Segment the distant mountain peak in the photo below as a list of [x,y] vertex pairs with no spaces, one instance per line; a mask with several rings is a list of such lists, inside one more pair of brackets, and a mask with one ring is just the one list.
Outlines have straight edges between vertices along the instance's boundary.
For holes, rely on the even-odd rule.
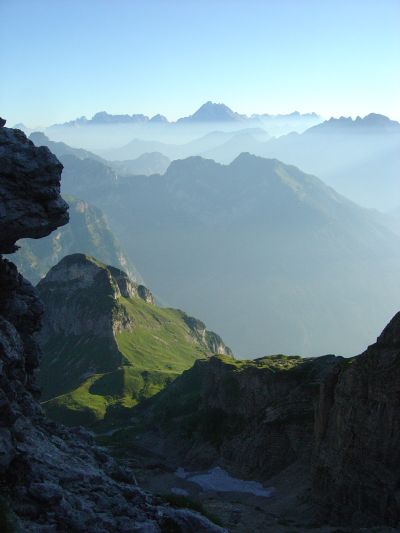
[[363,117],[357,116],[354,120],[350,117],[341,116],[340,118],[331,117],[331,118],[319,124],[308,129],[305,133],[361,133],[380,133],[384,132],[391,133],[400,133],[400,123],[390,119],[387,116],[375,113],[371,113]]
[[177,121],[178,123],[187,122],[236,122],[245,120],[249,117],[237,113],[231,110],[229,107],[222,103],[215,103],[211,101],[206,101],[196,112],[189,116],[182,118]]
[[[115,300],[121,296],[128,298],[139,298],[149,303],[154,302],[151,292],[144,286],[132,281],[125,272],[113,266],[107,265],[91,256],[83,253],[75,253],[64,257],[57,265],[51,268],[45,277],[39,283],[40,288],[47,287],[53,283],[63,282],[62,286],[70,295],[72,290],[79,290],[90,287],[96,284],[99,291],[101,286]],[[102,282],[99,284],[99,273],[102,277]],[[71,282],[72,286],[67,286],[67,282]]]
[[47,145],[50,141],[49,137],[44,134],[43,132],[35,131],[30,134],[29,138],[36,146],[40,146]]
[[157,114],[150,118],[149,122],[154,123],[167,123],[169,122],[167,118],[163,115],[159,114]]

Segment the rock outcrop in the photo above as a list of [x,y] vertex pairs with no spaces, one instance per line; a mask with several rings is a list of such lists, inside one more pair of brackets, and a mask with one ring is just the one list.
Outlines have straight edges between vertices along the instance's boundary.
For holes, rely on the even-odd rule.
[[[19,275],[15,266],[0,255],[0,495],[16,516],[22,531],[39,533],[62,532],[103,533],[107,532],[222,531],[201,516],[188,511],[157,505],[154,499],[136,487],[133,473],[120,467],[101,449],[95,446],[91,435],[80,429],[69,430],[46,419],[36,398],[39,392],[35,379],[35,371],[38,365],[39,349],[34,336],[40,327],[42,307],[34,288]],[[0,119],[0,254],[10,253],[15,250],[15,242],[22,237],[40,237],[48,234],[55,228],[68,222],[67,206],[58,193],[62,167],[47,148],[35,148],[22,132],[4,127],[5,121]],[[2,504],[0,529],[5,530],[10,516],[5,516]]]
[[11,253],[16,250],[15,241],[25,237],[39,238],[45,236],[58,227],[67,223],[68,219],[67,210],[67,205],[60,196],[60,177],[62,166],[54,155],[45,147],[36,148],[21,131],[4,127],[4,119],[0,125],[1,130],[0,145],[1,175],[0,192],[0,232],[1,238],[0,253]]
[[398,312],[374,343],[361,355],[353,359],[344,361],[333,370],[322,385],[316,424],[316,438],[313,479],[314,499],[318,506],[321,518],[335,524],[351,524],[355,526],[380,526],[384,524],[396,528],[400,528],[400,314]]
[[[105,265],[99,261],[83,254],[71,254],[62,259],[58,264],[51,268],[45,277],[39,283],[37,288],[42,299],[46,304],[46,312],[41,337],[45,338],[58,335],[79,335],[94,336],[99,339],[104,338],[114,339],[114,333],[130,327],[129,316],[117,307],[117,302],[120,297],[127,298],[139,298],[147,303],[153,304],[154,300],[150,291],[145,287],[134,282],[122,271],[114,267]],[[114,340],[114,348],[118,347]]]
[[332,355],[309,359],[293,356],[268,356],[251,361],[238,361],[217,355],[206,361],[199,361],[166,389],[138,409],[138,416],[146,429],[155,431],[159,437],[164,438],[166,453],[178,457],[181,462],[190,469],[206,468],[217,465],[224,466],[240,476],[262,479],[268,479],[301,458],[309,464],[313,443],[314,412],[318,399],[319,384],[340,359]]

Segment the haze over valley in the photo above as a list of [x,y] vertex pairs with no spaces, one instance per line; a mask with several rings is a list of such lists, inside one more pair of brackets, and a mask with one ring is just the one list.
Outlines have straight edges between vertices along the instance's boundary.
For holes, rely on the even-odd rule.
[[400,530],[400,164],[400,44],[398,0],[253,0],[112,2],[105,0],[1,0],[0,169],[0,533],[390,533]]
[[[203,319],[224,337],[237,355],[247,357],[280,352],[313,356],[331,352],[347,356],[360,352],[395,311],[399,295],[395,280],[400,262],[397,217],[377,210],[384,204],[387,209],[397,206],[397,164],[400,151],[400,124],[385,117],[372,114],[358,119],[329,119],[300,133],[293,133],[272,138],[261,128],[224,131],[227,127],[251,121],[221,105],[208,102],[183,122],[185,129],[190,122],[210,130],[204,137],[183,144],[133,140],[123,148],[95,153],[51,139],[42,133],[32,133],[30,137],[37,145],[48,145],[64,165],[62,187],[64,194],[76,197],[102,210],[115,237],[161,303],[184,309]],[[68,123],[64,129],[83,130],[88,137],[98,120]],[[128,116],[107,116],[104,128],[124,127]],[[352,189],[351,201],[328,186],[330,181],[341,180],[345,189]],[[70,251],[82,251],[108,261],[111,256],[97,253],[87,243]],[[321,171],[318,177],[303,172],[302,168],[287,162],[300,160],[306,168],[314,167]],[[367,194],[376,210],[361,208],[354,200],[358,198],[363,205]],[[324,170],[337,177],[323,181]],[[214,116],[222,116],[222,123],[216,123]],[[151,121],[145,120],[145,128],[152,128]],[[295,114],[295,120],[298,124],[303,117]],[[181,128],[178,121],[168,127]],[[229,157],[212,156],[227,152]],[[385,188],[381,187],[382,174],[385,178]],[[114,259],[113,264],[119,268],[121,263]]]

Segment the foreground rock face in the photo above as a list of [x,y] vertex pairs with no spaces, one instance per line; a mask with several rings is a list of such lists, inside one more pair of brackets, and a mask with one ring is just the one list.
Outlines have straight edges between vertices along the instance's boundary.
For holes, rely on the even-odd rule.
[[49,234],[54,229],[67,223],[68,219],[67,210],[67,205],[60,196],[60,177],[62,166],[54,155],[45,147],[36,148],[25,136],[21,131],[0,126],[0,159],[1,163],[0,204],[0,226],[1,244],[0,253],[10,253],[16,250],[15,243],[18,239],[25,237],[43,237]]
[[330,374],[322,387],[316,426],[316,440],[313,478],[314,500],[318,503],[321,518],[337,524],[351,524],[355,526],[384,525],[400,528],[400,312],[391,321],[374,344],[361,355],[338,368]]
[[[43,532],[100,532],[222,531],[201,516],[187,511],[179,511],[158,505],[135,485],[132,472],[120,469],[107,454],[95,446],[90,435],[80,429],[70,430],[52,423],[45,418],[36,397],[39,392],[35,380],[35,370],[38,364],[39,350],[33,335],[39,329],[42,306],[33,287],[19,275],[15,266],[0,256],[0,497],[6,497],[11,507],[18,517],[23,531]],[[9,253],[15,250],[15,242],[22,237],[39,237],[49,234],[54,228],[68,222],[67,207],[59,195],[61,166],[47,148],[35,148],[20,131],[4,128],[4,121],[0,121],[0,253]],[[5,529],[5,524],[1,523],[0,529]]]

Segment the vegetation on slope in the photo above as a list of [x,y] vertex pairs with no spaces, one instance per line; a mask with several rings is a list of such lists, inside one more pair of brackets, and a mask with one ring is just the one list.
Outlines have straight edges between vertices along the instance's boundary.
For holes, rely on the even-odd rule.
[[[47,308],[42,346],[44,353],[40,376],[45,400],[44,405],[49,415],[68,424],[91,425],[104,420],[116,420],[129,415],[129,410],[143,400],[157,393],[197,360],[210,356],[215,345],[210,340],[218,340],[221,346],[229,353],[218,336],[207,331],[202,323],[178,310],[159,307],[134,295],[128,297],[112,287],[114,272],[101,263],[85,256],[79,256],[69,262],[69,267],[92,268],[95,274],[95,283],[88,287],[74,288],[76,280],[52,281],[52,270],[38,287]],[[68,326],[66,316],[76,318]],[[126,282],[131,282],[122,272]],[[58,315],[63,323],[58,323]],[[66,269],[65,278],[69,277]],[[203,326],[204,330],[195,329]],[[198,332],[203,331],[203,338]]]

